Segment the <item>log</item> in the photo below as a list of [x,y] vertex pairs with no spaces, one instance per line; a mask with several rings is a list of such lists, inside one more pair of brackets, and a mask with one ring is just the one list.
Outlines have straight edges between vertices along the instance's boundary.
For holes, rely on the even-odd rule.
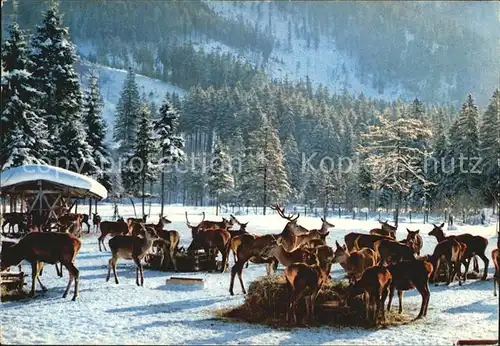
[[180,284],[199,285],[204,285],[204,280],[203,278],[199,278],[179,277],[171,277],[166,280],[167,285],[168,284]]
[[461,340],[457,340],[454,345],[458,345],[456,346],[463,345],[498,345],[499,341],[498,339],[463,339]]

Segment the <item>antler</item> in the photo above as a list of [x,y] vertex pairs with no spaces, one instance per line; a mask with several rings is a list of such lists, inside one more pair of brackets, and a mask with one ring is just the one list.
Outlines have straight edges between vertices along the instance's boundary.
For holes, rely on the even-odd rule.
[[270,205],[270,208],[276,211],[281,217],[290,221],[291,222],[295,221],[299,218],[300,214],[300,212],[294,219],[293,214],[290,214],[287,216],[284,215],[284,208],[282,208],[278,205],[277,204],[275,205]]
[[187,212],[186,210],[185,215],[186,219],[186,223],[188,227],[192,227],[188,219]]
[[236,219],[234,215],[230,214],[231,219],[235,221],[238,225],[241,225],[241,223]]

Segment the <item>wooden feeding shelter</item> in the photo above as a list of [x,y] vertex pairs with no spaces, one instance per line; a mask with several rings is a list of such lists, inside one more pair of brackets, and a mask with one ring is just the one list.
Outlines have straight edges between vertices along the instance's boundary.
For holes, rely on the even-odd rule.
[[20,201],[20,212],[33,215],[33,224],[42,226],[42,220],[59,217],[73,207],[77,199],[87,198],[98,201],[107,198],[107,191],[105,187],[91,177],[79,174],[62,168],[40,164],[34,164],[20,166],[8,169],[0,173],[0,193],[3,198],[2,214],[6,211],[6,197],[9,197],[10,207],[10,212],[16,212]]

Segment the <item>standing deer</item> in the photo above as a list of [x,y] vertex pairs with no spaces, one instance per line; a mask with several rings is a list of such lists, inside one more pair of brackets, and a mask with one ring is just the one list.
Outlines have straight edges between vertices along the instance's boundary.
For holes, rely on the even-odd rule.
[[383,222],[379,220],[377,221],[381,224],[381,228],[377,228],[371,229],[369,233],[375,235],[381,235],[389,237],[393,239],[396,239],[396,232],[397,228],[396,226],[392,226],[388,224],[388,221]]
[[414,253],[410,247],[406,244],[401,243],[394,240],[386,239],[376,240],[373,245],[373,249],[378,255],[380,259],[380,264],[383,265],[387,264],[388,262],[393,263],[398,262],[402,260],[411,260],[415,259]]
[[99,251],[101,251],[101,242],[106,252],[107,250],[105,246],[104,240],[109,233],[112,236],[121,235],[125,235],[129,233],[129,224],[121,219],[117,221],[103,221],[100,225],[101,235],[98,237]]
[[379,261],[377,253],[373,250],[368,248],[364,248],[360,250],[349,252],[345,246],[341,246],[336,240],[336,248],[333,259],[332,263],[339,263],[342,267],[346,273],[351,283],[354,283],[355,281],[360,279],[364,271],[368,268],[377,265],[378,261]]
[[[281,235],[283,238],[283,246],[287,251],[291,251],[298,247],[298,237],[300,236],[310,234],[309,230],[297,224],[297,220],[300,216],[300,213],[295,216],[292,214],[285,216],[284,212],[284,208],[282,208],[278,205],[272,205],[269,207],[273,210],[277,211],[278,215],[284,219],[288,221],[285,227],[281,233]],[[321,237],[318,233],[317,239]]]
[[492,251],[492,260],[494,264],[495,269],[495,273],[493,278],[494,288],[494,296],[497,296],[496,287],[498,285],[500,285],[500,268],[499,264],[498,257],[499,248],[498,247]]
[[222,229],[216,229],[212,230],[208,230],[200,231],[196,234],[188,248],[188,251],[197,250],[195,249],[203,248],[208,255],[208,253],[210,248],[217,248],[221,252],[222,256],[222,267],[221,272],[225,272],[228,265],[229,253],[231,249],[231,236],[228,230]]
[[392,277],[392,281],[390,287],[390,292],[387,310],[390,311],[390,308],[395,289],[398,289],[399,307],[399,312],[401,315],[403,308],[402,301],[403,291],[414,289],[416,288],[422,297],[421,309],[418,315],[415,319],[419,319],[422,317],[427,315],[427,311],[430,298],[429,281],[430,276],[433,270],[432,264],[426,261],[413,259],[415,260],[404,261],[388,266],[390,272]]
[[394,239],[389,237],[378,235],[366,234],[354,232],[350,232],[344,236],[345,243],[348,251],[358,250],[364,247],[371,248],[373,249],[373,243],[379,240],[384,239],[388,239],[392,240]]
[[380,312],[382,316],[382,322],[385,322],[384,304],[389,292],[389,288],[393,279],[390,271],[386,267],[380,266],[373,266],[366,269],[362,274],[361,278],[349,286],[346,300],[350,297],[364,294],[363,299],[365,304],[366,320],[375,325],[377,324],[377,317]]
[[445,239],[437,244],[432,255],[428,256],[428,260],[433,266],[434,275],[433,280],[437,286],[437,284],[441,263],[447,263],[448,269],[447,284],[448,286],[458,273],[459,285],[462,285],[460,269],[462,261],[465,261],[466,244],[460,242],[455,239]]
[[168,263],[169,258],[174,265],[174,269],[177,273],[177,266],[175,257],[175,253],[177,249],[178,245],[180,241],[180,236],[178,232],[174,230],[156,230],[159,239],[154,241],[153,246],[159,247],[161,250],[161,254],[162,254],[160,263],[162,268],[166,270]]
[[481,279],[486,281],[489,261],[485,254],[486,249],[488,244],[488,240],[484,237],[480,236],[474,236],[467,233],[459,235],[445,236],[443,229],[444,223],[439,226],[433,224],[434,228],[429,234],[435,236],[438,242],[440,242],[444,240],[453,238],[467,246],[465,256],[468,259],[465,265],[464,280],[465,281],[471,259],[476,255],[477,255],[483,260],[484,264],[484,270],[483,275]]
[[404,243],[408,245],[416,256],[420,256],[420,252],[423,246],[423,240],[419,233],[419,230],[413,231],[412,231],[407,228],[407,232],[408,232],[406,239],[402,240],[400,243]]
[[71,300],[75,301],[78,295],[79,273],[78,269],[74,265],[75,259],[81,247],[81,241],[76,237],[70,234],[64,233],[46,232],[48,233],[33,232],[25,235],[18,243],[7,248],[2,252],[1,267],[2,270],[10,266],[19,264],[23,260],[30,262],[32,267],[32,286],[30,295],[34,297],[36,281],[38,280],[43,291],[47,291],[39,279],[39,273],[45,263],[55,264],[61,262],[66,268],[70,274],[68,284],[62,298],[66,297],[73,281],[75,282],[73,299]]
[[[129,260],[133,260],[136,265],[136,284],[139,286],[143,286],[144,280],[143,268],[141,260],[151,248],[154,240],[158,239],[156,231],[152,228],[145,228],[144,238],[135,236],[117,235],[110,239],[108,243],[112,253],[112,257],[108,263],[108,272],[106,282],[109,281],[111,269],[112,267],[116,284],[119,284],[116,270],[116,265],[118,258],[121,258]],[[140,283],[139,280],[139,275],[140,277]]]
[[203,216],[202,220],[199,224],[195,226],[190,223],[188,219],[187,210],[185,213],[187,227],[191,229],[193,240],[197,232],[201,230],[221,229],[230,230],[234,224],[232,219],[228,220],[222,217],[222,221],[211,221],[205,220],[205,212],[202,212]]
[[92,213],[93,217],[92,222],[93,222],[94,230],[95,231],[99,230],[99,228],[101,221],[102,221],[101,216],[96,213]]
[[333,259],[332,254],[322,262],[316,254],[310,254],[305,258],[308,263],[293,263],[285,268],[285,276],[290,292],[287,313],[287,321],[297,324],[297,315],[296,317],[297,304],[302,297],[305,299],[306,313],[305,319],[311,322],[314,320],[314,313],[315,301],[322,287],[328,280],[328,274],[327,269],[328,265]]

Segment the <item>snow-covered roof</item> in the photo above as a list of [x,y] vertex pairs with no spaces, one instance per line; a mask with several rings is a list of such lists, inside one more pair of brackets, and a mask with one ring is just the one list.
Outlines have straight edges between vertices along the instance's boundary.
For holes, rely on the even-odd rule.
[[30,164],[16,167],[5,170],[0,173],[0,189],[3,190],[7,188],[30,183],[35,182],[40,180],[69,188],[80,195],[86,195],[94,198],[103,199],[107,198],[107,191],[104,186],[92,178],[61,168],[48,165],[36,164]]

